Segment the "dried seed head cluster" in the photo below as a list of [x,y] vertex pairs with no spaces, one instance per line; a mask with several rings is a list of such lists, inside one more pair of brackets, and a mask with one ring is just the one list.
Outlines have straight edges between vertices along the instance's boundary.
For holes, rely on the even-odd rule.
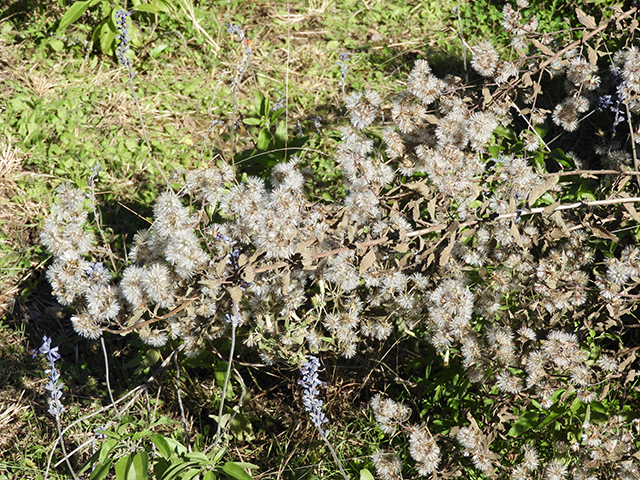
[[484,474],[491,475],[498,464],[499,455],[491,451],[488,447],[491,441],[481,430],[474,420],[470,426],[460,428],[456,434],[456,439],[463,449],[462,453],[465,457],[469,457],[474,467]]
[[499,56],[489,41],[483,41],[474,47],[471,65],[479,74],[485,77],[491,77],[495,74],[499,59]]
[[[614,327],[625,333],[640,285],[640,254],[634,240],[612,234],[604,220],[589,199],[607,195],[608,182],[590,191],[596,181],[565,169],[582,167],[575,154],[560,155],[544,132],[551,121],[567,132],[581,132],[593,105],[614,116],[612,141],[597,152],[603,166],[621,171],[635,166],[631,139],[619,123],[636,121],[640,83],[640,50],[632,46],[615,55],[609,77],[587,51],[565,50],[537,31],[537,22],[523,0],[503,9],[503,25],[519,50],[534,44],[538,50],[506,62],[488,40],[473,47],[472,68],[483,78],[468,86],[454,76],[439,78],[425,59],[416,62],[408,77],[406,89],[387,101],[373,91],[345,95],[350,124],[341,127],[335,158],[345,195],[332,202],[313,202],[305,186],[312,180],[298,158],[289,157],[272,168],[270,181],[244,174],[226,162],[186,173],[182,192],[164,191],[155,200],[152,226],[134,234],[127,261],[115,258],[117,279],[97,260],[104,260],[87,223],[86,196],[77,189],[62,185],[40,238],[55,257],[46,275],[60,304],[76,308],[70,322],[80,335],[95,340],[105,331],[127,333],[135,330],[146,343],[157,348],[172,340],[183,342],[186,354],[194,355],[210,341],[241,327],[245,343],[268,365],[320,352],[350,359],[386,349],[392,341],[415,337],[443,359],[445,367],[456,360],[476,388],[487,386],[496,413],[522,399],[525,408],[547,409],[568,400],[583,408],[599,407],[609,388],[623,395],[614,380],[623,377],[633,379],[630,354],[597,343]],[[573,456],[528,448],[500,459],[491,443],[499,437],[474,422],[452,431],[448,444],[484,475],[510,473],[513,478],[576,478],[606,464],[622,478],[634,478],[639,463],[632,456],[626,417],[614,424],[589,424]],[[443,447],[446,435],[408,424],[410,408],[376,395],[370,404],[384,433],[403,431],[418,473],[426,477],[450,464]],[[382,479],[401,479],[403,470],[397,455],[377,452],[372,460]],[[566,76],[560,102],[542,101],[547,86],[533,81],[543,75]],[[387,110],[391,115],[376,142],[367,136],[376,131],[378,116]],[[628,233],[637,214],[629,207],[618,231]],[[545,163],[563,157],[558,175],[545,172]],[[621,199],[635,182],[619,182],[615,199]],[[509,457],[520,462],[507,473]],[[605,240],[619,242],[613,250]]]
[[[410,454],[415,462],[415,468],[421,476],[428,476],[437,471],[441,458],[440,448],[429,431],[426,424],[412,425],[407,423],[412,411],[407,407],[389,398],[382,398],[381,394],[376,394],[371,400],[370,404],[377,423],[384,432],[390,435],[394,434],[399,426],[403,429],[408,441]],[[401,468],[396,466],[397,457],[391,454],[378,451],[372,456],[372,461],[379,475],[383,478],[395,479],[401,477]]]

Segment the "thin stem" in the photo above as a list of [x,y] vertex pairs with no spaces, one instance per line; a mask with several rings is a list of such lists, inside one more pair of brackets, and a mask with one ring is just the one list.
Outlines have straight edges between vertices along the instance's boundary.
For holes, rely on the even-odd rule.
[[102,348],[104,358],[105,366],[105,375],[108,392],[111,403],[114,406],[117,417],[121,417],[118,411],[115,407],[115,403],[110,384],[110,372],[108,359],[108,355],[105,344],[103,336],[100,336],[100,341]]
[[460,11],[461,5],[461,1],[458,1],[458,4],[456,8],[457,12],[459,27],[459,33],[463,48],[463,67],[465,71],[467,70],[466,47],[466,43],[464,40],[462,24],[461,16]]
[[60,417],[56,414],[56,425],[59,437],[59,442],[68,468],[74,480],[79,480],[75,472],[71,465],[69,458],[67,454],[62,434],[62,431],[60,421]]
[[326,445],[327,445],[341,473],[345,479],[345,480],[349,480],[349,478],[342,465],[340,460],[337,455],[337,454],[326,436],[323,430],[319,428],[319,432]]
[[[90,191],[91,199],[91,208],[93,212],[94,219],[98,228],[103,244],[106,248],[109,255],[110,261],[114,271],[118,271],[117,270],[115,259],[109,243],[107,242],[106,237],[102,228],[101,221],[101,217],[98,211],[95,193],[95,177],[97,176],[98,171],[89,178]],[[96,169],[100,169],[100,165],[98,164]]]
[[[629,128],[630,132],[632,152],[634,165],[634,168],[636,171],[639,170],[638,158],[637,158],[635,142],[636,144],[636,138],[631,117],[631,113],[629,109],[628,103],[625,103],[627,121]],[[636,179],[640,187],[640,178],[636,178]]]
[[218,414],[218,423],[217,427],[216,438],[212,446],[213,449],[219,442],[221,437],[222,418],[224,407],[224,403],[231,371],[234,352],[236,339],[236,329],[240,316],[238,303],[234,302],[235,313],[231,323],[231,344],[229,358],[227,365],[227,370],[225,375]]
[[180,378],[180,368],[177,354],[174,358],[174,362],[176,369],[176,382],[177,398],[181,415],[182,424],[185,434],[185,439],[187,446],[188,451],[191,452],[192,451],[190,443],[190,439],[183,405],[181,397]]
[[146,130],[145,124],[143,120],[140,106],[135,90],[133,82],[134,73],[132,67],[129,62],[127,66],[129,74],[129,78],[130,88],[136,107],[138,115],[144,138],[146,142],[148,149],[156,167],[159,171],[168,188],[170,188],[170,183],[157,161],[154,154],[147,135]]

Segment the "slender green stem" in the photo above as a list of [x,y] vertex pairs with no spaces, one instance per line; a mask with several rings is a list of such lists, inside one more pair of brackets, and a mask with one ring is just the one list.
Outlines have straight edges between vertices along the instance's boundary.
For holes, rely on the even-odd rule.
[[217,427],[216,438],[212,446],[213,449],[219,442],[222,434],[222,417],[224,409],[224,403],[231,371],[236,339],[236,327],[240,317],[239,306],[238,304],[234,302],[234,309],[235,311],[234,316],[231,322],[231,344],[228,364],[227,365],[227,370],[225,375],[218,414],[218,423]]
[[176,367],[176,382],[177,398],[181,415],[182,423],[185,434],[185,443],[186,441],[188,451],[191,452],[192,451],[190,443],[190,439],[188,431],[184,409],[181,397],[180,378],[180,369],[179,364],[178,357],[177,354],[174,358],[174,363]]
[[328,447],[339,469],[345,480],[349,480],[349,478],[343,467],[341,462],[338,456],[323,430],[320,428],[318,428],[321,437],[325,443]]
[[108,359],[108,354],[106,348],[105,342],[104,341],[104,337],[101,336],[100,339],[101,344],[104,358],[105,366],[105,375],[108,392],[111,403],[114,407],[116,414],[116,416],[120,417],[120,414],[118,410],[115,406],[115,403],[110,384],[110,371]]
[[70,462],[69,457],[67,453],[63,438],[61,426],[60,421],[60,417],[56,414],[56,425],[58,433],[60,445],[67,465],[70,472],[74,480],[79,480]]
[[144,138],[146,142],[148,149],[156,167],[159,171],[168,188],[170,188],[170,183],[156,159],[151,146],[147,135],[146,130],[145,124],[143,120],[140,106],[135,90],[133,82],[134,73],[131,65],[128,65],[130,87],[132,95],[133,96],[137,111]]

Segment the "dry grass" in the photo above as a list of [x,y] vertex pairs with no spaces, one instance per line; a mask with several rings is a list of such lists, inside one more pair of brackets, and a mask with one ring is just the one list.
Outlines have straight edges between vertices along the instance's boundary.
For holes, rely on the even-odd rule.
[[17,266],[17,261],[24,252],[37,237],[37,233],[31,225],[30,219],[43,212],[44,206],[26,198],[25,190],[19,186],[17,182],[24,174],[22,170],[22,163],[24,156],[18,148],[3,142],[0,145],[0,272],[0,315],[6,314],[13,303],[12,297],[18,293],[20,282],[27,273]]

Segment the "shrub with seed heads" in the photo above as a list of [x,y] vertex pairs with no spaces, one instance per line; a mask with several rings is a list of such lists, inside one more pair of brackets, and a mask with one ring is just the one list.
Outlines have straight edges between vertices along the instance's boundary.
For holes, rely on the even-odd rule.
[[[488,478],[588,478],[602,467],[610,478],[637,478],[637,428],[629,409],[614,418],[610,413],[633,398],[635,349],[620,346],[632,336],[640,281],[640,254],[637,245],[637,171],[636,132],[640,110],[640,50],[629,45],[610,57],[598,54],[599,27],[586,28],[582,39],[561,48],[541,33],[524,0],[504,7],[502,25],[516,49],[511,57],[487,40],[472,46],[471,73],[465,78],[439,75],[426,59],[415,61],[404,89],[384,99],[373,89],[344,95],[349,124],[340,126],[340,140],[334,156],[344,196],[317,203],[306,188],[314,179],[300,158],[290,157],[271,168],[269,180],[246,174],[230,160],[185,173],[180,190],[166,189],[154,201],[152,226],[134,234],[127,256],[107,258],[91,226],[97,209],[79,189],[63,184],[40,237],[54,257],[46,276],[59,303],[73,310],[70,324],[78,334],[93,341],[106,333],[135,333],[150,347],[181,343],[187,356],[194,357],[214,339],[243,335],[242,349],[268,365],[297,364],[310,353],[362,363],[401,344],[403,355],[426,358],[441,371],[454,367],[457,397],[447,404],[458,424],[431,418],[424,408],[417,423],[410,422],[414,404],[428,400],[398,401],[375,394],[370,402],[376,422],[393,443],[407,446],[408,456],[377,450],[371,460],[381,479],[402,479],[401,458],[410,458],[418,475],[454,475],[460,463]],[[311,387],[304,400],[322,434],[325,420]],[[634,12],[616,12],[615,23],[623,31]],[[310,360],[303,372],[313,377],[316,365]],[[233,25],[230,30],[245,40],[244,33]],[[542,446],[539,430],[551,436]],[[469,399],[477,400],[477,412],[469,407]],[[344,83],[346,54],[340,64]],[[562,152],[567,145],[578,152]]]

